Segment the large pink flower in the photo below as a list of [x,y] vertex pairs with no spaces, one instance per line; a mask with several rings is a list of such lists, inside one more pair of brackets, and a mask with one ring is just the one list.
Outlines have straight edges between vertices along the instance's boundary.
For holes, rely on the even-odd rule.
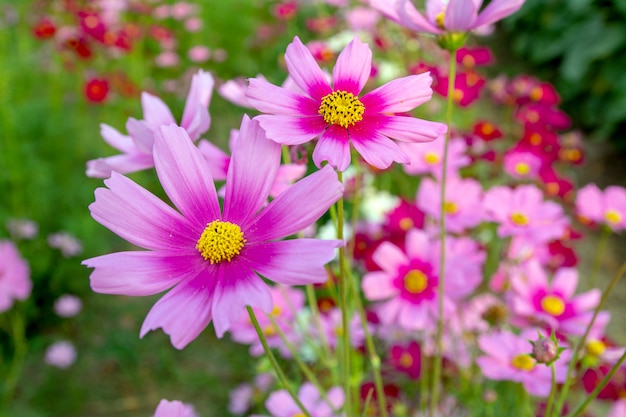
[[270,203],[265,205],[280,163],[280,145],[268,140],[259,125],[245,117],[242,123],[240,134],[229,167],[222,211],[206,162],[183,129],[174,125],[161,128],[155,139],[154,154],[156,172],[166,193],[178,212],[124,176],[114,173],[105,183],[108,188],[96,189],[96,200],[90,207],[93,218],[129,242],[149,250],[114,253],[86,260],[84,264],[95,269],[91,275],[91,286],[96,292],[139,296],[158,293],[174,287],[156,303],[146,318],[141,330],[141,335],[160,327],[169,335],[175,347],[182,348],[194,339],[212,320],[219,338],[240,317],[246,304],[268,313],[272,311],[272,300],[269,288],[257,274],[277,282],[289,285],[325,282],[327,275],[323,265],[333,258],[335,249],[341,242],[310,239],[278,240],[296,233],[312,225],[342,194],[342,186],[331,167],[322,169],[293,185]]
[[[150,168],[154,165],[152,151],[155,137],[161,126],[166,126],[177,122],[165,103],[159,98],[148,93],[144,92],[141,98],[144,116],[144,120],[128,119],[126,126],[129,135],[124,135],[112,127],[105,124],[101,124],[101,135],[108,144],[122,152],[122,154],[88,161],[86,174],[90,177],[105,178],[109,177],[112,171],[120,173],[130,173]],[[201,70],[192,77],[191,87],[187,98],[180,125],[184,128],[191,139],[195,141],[205,132],[209,129],[211,120],[208,110],[214,84],[212,75]]]
[[442,124],[394,114],[407,112],[431,99],[432,93],[430,86],[432,80],[429,74],[414,75],[394,80],[360,97],[359,95],[370,75],[372,54],[368,46],[356,38],[340,53],[333,71],[333,87],[330,86],[325,75],[306,46],[296,37],[286,49],[285,60],[291,77],[302,93],[272,85],[263,79],[250,79],[250,85],[246,94],[250,104],[260,111],[270,114],[256,116],[270,139],[285,145],[301,144],[320,137],[313,153],[313,159],[318,168],[325,161],[342,172],[350,165],[350,141],[367,163],[381,169],[389,167],[392,162],[408,163],[409,158],[391,138],[407,142],[425,142],[433,140],[448,129]]
[[410,0],[369,0],[370,5],[395,22],[410,29],[440,35],[446,32],[467,32],[473,30],[484,30],[485,27],[514,13],[522,6],[525,0],[493,0],[479,13],[483,0],[426,0],[425,14],[420,13],[414,6]]
[[30,271],[27,263],[21,257],[15,244],[8,240],[0,240],[0,313],[9,309],[13,304],[14,300],[24,300],[30,295],[32,284],[30,280]]
[[609,186],[603,192],[594,184],[589,184],[579,190],[576,197],[576,210],[581,219],[598,223],[605,224],[614,231],[620,231],[626,229],[626,189],[618,186]]

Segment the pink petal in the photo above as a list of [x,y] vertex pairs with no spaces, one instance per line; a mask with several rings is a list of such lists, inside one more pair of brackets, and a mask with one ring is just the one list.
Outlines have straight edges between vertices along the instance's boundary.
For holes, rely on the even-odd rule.
[[270,203],[257,217],[248,229],[242,229],[246,238],[251,242],[259,242],[278,239],[295,234],[309,227],[316,221],[342,196],[343,186],[337,179],[337,175],[329,165],[294,184]]
[[382,134],[390,138],[406,142],[429,142],[434,140],[447,131],[447,126],[441,123],[428,121],[408,116],[390,116],[379,114],[368,116],[362,121],[358,123],[373,128]]
[[314,150],[312,157],[315,164],[320,169],[323,162],[328,161],[329,165],[335,168],[339,171],[344,171],[348,168],[351,159],[350,154],[350,148],[348,130],[337,125],[331,125],[323,134],[319,140]]
[[328,274],[324,265],[333,259],[336,253],[336,248],[343,244],[339,241],[333,240],[305,239],[295,239],[286,241],[268,242],[246,246],[246,250],[242,254],[246,259],[251,268],[268,279],[285,285],[302,285],[314,283],[322,283],[327,280]]
[[228,166],[231,158],[222,150],[213,144],[206,140],[200,140],[197,146],[199,151],[204,157],[208,164],[210,175],[215,181],[222,181],[226,179]]
[[135,145],[131,137],[126,135],[121,134],[118,130],[110,126],[105,124],[100,124],[100,133],[102,137],[106,143],[122,152],[127,153],[131,152],[136,151]]
[[206,271],[191,282],[182,282],[172,289],[153,306],[144,321],[140,331],[140,337],[143,338],[148,331],[162,328],[165,333],[169,335],[173,346],[178,349],[182,349],[197,337],[208,325],[212,318],[211,311],[213,303],[214,279],[212,272]]
[[134,296],[144,296],[159,293],[186,279],[195,277],[203,268],[202,258],[197,253],[174,255],[161,251],[156,252],[148,251],[136,251],[132,252],[119,252],[84,260],[82,264],[95,269],[90,276],[91,288],[96,292],[106,294],[116,294]]
[[368,128],[368,125],[358,125],[349,130],[352,142],[356,150],[364,159],[367,163],[380,169],[387,169],[393,162],[404,163],[409,163],[409,157],[391,140],[375,131]]
[[422,74],[409,76],[393,80],[371,91],[362,97],[360,99],[366,110],[366,115],[380,113],[398,113],[407,112],[430,100],[432,96],[432,90],[430,87],[432,83],[432,78],[428,72]]
[[299,408],[295,403],[290,394],[285,390],[281,390],[272,393],[265,402],[265,406],[267,409],[273,416],[282,417],[290,416],[299,412]]
[[332,92],[324,73],[320,68],[308,48],[304,46],[300,39],[296,36],[286,49],[285,60],[290,76],[298,87],[313,98],[317,100]]
[[426,32],[437,35],[445,33],[431,23],[421,14],[417,10],[410,0],[398,0],[395,4],[396,11],[402,25],[412,30]]
[[422,259],[426,258],[428,253],[432,250],[432,243],[431,245],[427,234],[424,231],[416,229],[412,229],[407,232],[405,244],[406,250],[406,254],[411,258],[417,258]]
[[361,285],[366,299],[371,300],[382,300],[390,298],[397,295],[399,291],[393,284],[393,279],[394,277],[383,271],[375,271],[364,274]]
[[190,220],[196,225],[202,228],[208,223],[220,218],[220,208],[214,183],[210,175],[208,166],[205,159],[194,145],[184,129],[173,124],[168,126],[162,126],[155,138],[154,155],[156,172],[163,188],[174,205]]
[[258,308],[269,315],[273,307],[273,299],[268,286],[255,273],[242,263],[232,262],[228,264],[221,264],[218,270],[217,284],[215,290],[215,295],[212,304],[212,313],[214,326],[216,334],[220,339],[232,324],[238,322],[242,315],[246,313],[246,306]]
[[186,129],[191,139],[195,141],[205,132],[209,129],[211,120],[208,110],[209,103],[211,98],[214,85],[214,80],[210,73],[199,70],[197,74],[193,74],[190,90],[188,94],[180,126]]
[[280,163],[281,153],[280,145],[267,139],[265,132],[256,120],[251,120],[245,115],[241,125],[239,138],[234,145],[227,176],[224,206],[223,219],[238,224],[244,232],[249,223],[260,209],[266,202],[271,188],[275,180]]
[[397,276],[398,270],[401,266],[408,265],[409,260],[401,249],[395,245],[387,241],[385,241],[377,247],[372,256],[373,261],[386,272],[391,275]]
[[396,0],[368,0],[367,3],[370,7],[384,15],[387,18],[397,23],[401,23],[400,18],[397,12],[393,6]]
[[574,268],[560,268],[555,274],[552,283],[551,287],[553,291],[557,291],[561,293],[567,299],[571,298],[574,294],[576,290],[578,282],[578,271]]
[[502,19],[516,12],[523,5],[525,0],[492,0],[486,8],[480,12],[477,19],[474,24],[474,27],[490,24]]
[[126,129],[134,142],[136,149],[146,154],[151,155],[154,142],[154,131],[150,129],[144,121],[137,120],[131,117],[127,120]]
[[571,300],[574,308],[579,314],[585,311],[589,311],[595,309],[599,303],[601,298],[601,291],[598,289],[593,289],[586,292],[575,297]]
[[99,178],[106,178],[110,177],[112,171],[122,174],[135,172],[150,168],[154,166],[153,156],[139,152],[132,154],[122,154],[104,158],[100,158],[93,160],[87,162],[87,167],[86,174],[88,177]]
[[358,96],[368,79],[371,73],[371,67],[372,53],[368,45],[362,42],[356,36],[342,51],[338,57],[335,65],[333,69],[333,91],[345,91]]
[[472,29],[477,18],[477,5],[475,0],[450,0],[446,8],[444,23],[445,28],[450,31],[455,31],[464,32]]
[[146,92],[143,92],[141,98],[143,111],[144,121],[149,129],[156,132],[160,126],[176,123],[176,121],[167,105],[159,98]]
[[319,116],[318,112],[321,100],[314,100],[292,91],[274,85],[263,79],[253,78],[249,80],[249,84],[246,95],[251,106],[264,113],[302,117]]
[[154,250],[170,250],[179,251],[194,247],[201,231],[195,230],[188,221],[171,207],[146,190],[122,175],[113,172],[111,177],[103,182],[108,188],[99,188],[95,190],[96,201],[89,206],[93,218],[98,222],[129,242],[141,247]]
[[283,115],[259,115],[254,118],[266,132],[268,138],[278,143],[286,145],[296,145],[311,141],[323,133],[327,126],[322,116],[302,117],[298,117]]

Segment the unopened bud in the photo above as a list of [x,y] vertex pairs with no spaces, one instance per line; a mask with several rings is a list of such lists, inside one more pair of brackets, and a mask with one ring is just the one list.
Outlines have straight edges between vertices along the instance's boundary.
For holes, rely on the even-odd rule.
[[539,336],[538,340],[534,342],[530,341],[533,347],[532,352],[532,357],[539,363],[550,364],[555,361],[558,357],[559,352],[557,344],[550,338]]

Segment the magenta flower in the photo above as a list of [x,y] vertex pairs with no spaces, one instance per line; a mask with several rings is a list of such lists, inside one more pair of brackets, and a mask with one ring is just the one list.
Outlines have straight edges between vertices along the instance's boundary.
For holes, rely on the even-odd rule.
[[496,186],[489,190],[485,195],[483,202],[485,209],[492,220],[499,223],[498,232],[499,237],[516,236],[523,237],[534,244],[545,243],[551,240],[561,238],[566,231],[569,222],[560,205],[550,201],[544,201],[544,196],[540,189],[533,185],[523,185],[514,189],[504,186]]
[[32,284],[30,278],[30,270],[25,260],[21,258],[17,248],[14,243],[8,240],[0,240],[0,313],[10,309],[13,304],[14,300],[24,300],[30,295]]
[[603,193],[595,184],[589,184],[578,191],[576,198],[576,207],[578,215],[586,220],[606,225],[616,232],[626,229],[626,189],[618,186],[608,186]]
[[148,250],[114,253],[86,260],[82,263],[95,269],[91,275],[91,287],[96,292],[137,296],[155,294],[174,287],[154,305],[144,322],[140,333],[142,337],[149,331],[161,327],[171,338],[172,344],[179,349],[185,347],[212,321],[219,338],[240,318],[245,305],[256,307],[267,313],[272,312],[272,299],[269,288],[257,274],[282,284],[293,285],[324,282],[328,277],[323,265],[334,257],[334,250],[342,242],[311,239],[279,240],[309,227],[342,195],[342,186],[332,168],[325,168],[296,183],[266,206],[266,202],[280,163],[280,146],[266,138],[258,123],[245,118],[229,165],[224,202],[222,210],[205,160],[182,128],[172,125],[161,128],[155,139],[154,154],[156,171],[166,193],[178,212],[124,176],[115,173],[104,183],[108,188],[96,189],[96,200],[90,207],[93,218],[126,240]]
[[[486,354],[478,357],[476,361],[482,372],[488,378],[494,380],[507,380],[521,383],[529,394],[541,397],[547,397],[551,388],[551,372],[548,366],[536,362],[530,355],[533,346],[528,341],[536,337],[536,333],[529,332],[519,336],[507,331],[503,331],[499,333],[481,335],[478,340],[479,347]],[[569,355],[569,351],[563,351],[560,358],[554,363],[557,382],[564,382],[567,372],[567,367]]]
[[198,417],[192,405],[186,404],[179,401],[169,401],[163,398],[159,403],[157,408],[153,417]]
[[[600,289],[593,289],[579,295],[575,295],[578,279],[577,270],[572,268],[562,268],[557,271],[549,284],[546,273],[537,261],[530,261],[510,277],[512,290],[509,302],[511,307],[511,311],[515,314],[515,322],[519,325],[545,325],[564,334],[581,336],[592,317],[594,310],[600,301],[601,293]],[[605,318],[606,313],[601,312],[596,325],[601,325]]]
[[425,14],[420,13],[414,6],[410,0],[369,0],[370,5],[395,22],[412,30],[431,33],[437,35],[441,35],[447,32],[467,32],[473,30],[482,31],[487,26],[516,12],[523,4],[525,0],[493,0],[480,12],[483,0],[426,0]]
[[[126,128],[130,136],[122,134],[112,127],[105,124],[101,124],[101,135],[108,144],[122,152],[122,154],[88,161],[86,174],[90,177],[108,178],[112,171],[120,173],[130,173],[150,168],[154,166],[152,151],[155,137],[161,127],[177,123],[166,104],[159,98],[148,93],[144,92],[141,98],[144,116],[144,120],[128,119]],[[211,120],[208,110],[208,106],[211,98],[214,81],[210,73],[201,70],[192,77],[191,87],[187,98],[180,125],[184,128],[191,139],[195,141],[205,132],[209,129]]]
[[333,86],[331,86],[309,50],[297,36],[287,48],[285,59],[291,77],[302,93],[275,86],[261,79],[250,79],[250,85],[246,94],[250,104],[258,110],[269,114],[255,117],[267,132],[268,138],[285,145],[298,145],[319,137],[312,156],[318,168],[325,161],[342,172],[350,165],[350,141],[367,163],[381,169],[388,168],[394,162],[406,163],[410,159],[391,138],[407,142],[430,142],[448,129],[445,125],[406,116],[399,116],[395,113],[405,113],[430,100],[432,93],[430,86],[432,80],[429,74],[414,75],[394,80],[364,95],[359,96],[370,75],[372,54],[368,46],[355,37],[340,54],[333,70]]

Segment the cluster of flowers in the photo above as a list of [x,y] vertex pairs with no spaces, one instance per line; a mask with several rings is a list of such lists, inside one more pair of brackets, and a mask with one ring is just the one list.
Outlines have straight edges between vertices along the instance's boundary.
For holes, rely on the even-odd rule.
[[[361,94],[372,74],[372,50],[355,36],[340,53],[330,75],[320,68],[314,47],[308,48],[296,37],[287,48],[284,60],[290,75],[281,88],[260,77],[250,79],[243,91],[236,82],[222,85],[222,95],[263,113],[251,119],[246,115],[231,141],[231,156],[200,138],[210,127],[208,107],[214,82],[210,74],[200,71],[194,77],[180,125],[160,98],[143,94],[144,120],[128,119],[127,136],[103,124],[102,137],[123,154],[88,162],[88,175],[106,179],[90,209],[94,219],[142,250],[112,253],[83,261],[91,269],[91,286],[96,292],[140,296],[168,291],[148,313],[139,334],[162,328],[177,349],[186,347],[212,322],[219,338],[229,331],[233,340],[249,345],[253,357],[273,349],[285,358],[296,360],[309,383],[303,383],[296,394],[287,386],[277,391],[264,375],[232,392],[231,412],[242,415],[262,404],[273,417],[309,415],[316,417],[362,414],[418,415],[430,392],[416,386],[442,355],[446,375],[476,381],[475,369],[488,381],[514,381],[533,397],[548,398],[557,383],[569,386],[573,377],[589,393],[625,353],[605,336],[610,313],[600,310],[601,290],[578,291],[577,256],[567,241],[575,235],[575,218],[619,232],[626,218],[626,189],[611,186],[605,193],[591,185],[579,190],[557,171],[582,161],[582,148],[576,135],[559,133],[570,126],[568,117],[558,110],[558,96],[552,87],[530,77],[485,81],[474,67],[489,61],[487,50],[463,49],[459,55],[460,32],[488,30],[488,25],[519,8],[523,1],[494,0],[479,13],[480,1],[430,2],[424,17],[406,0],[389,7],[389,2],[371,1],[373,6],[398,23],[435,34],[465,68],[449,83],[441,68],[421,63],[417,71]],[[413,109],[430,101],[434,89],[461,107],[478,105],[487,90],[495,104],[513,107],[516,120],[505,127],[486,119],[448,126],[412,117]],[[153,167],[174,209],[122,174]],[[451,388],[438,411],[444,415],[464,415],[467,405],[452,395],[462,389],[448,380]],[[603,389],[601,398],[613,400],[611,416],[620,416],[626,405],[617,399],[624,387],[615,382]],[[372,366],[360,368],[340,387],[350,359],[338,368],[336,358],[345,355]],[[337,202],[331,217],[336,239],[319,239],[326,234],[316,223]],[[471,390],[483,397],[486,410],[499,398],[487,382]],[[183,403],[163,401],[156,414],[174,407],[180,415],[194,415]],[[356,213],[344,237],[343,201]],[[549,397],[546,407],[558,415],[564,403]],[[402,184],[416,184],[417,192],[393,195]],[[361,402],[351,406],[352,389],[360,389]],[[303,178],[310,153],[314,172]],[[316,375],[309,363],[329,370]],[[391,168],[393,163],[402,164],[403,172]],[[546,404],[536,401],[537,412]],[[214,181],[226,181],[220,189]]]
[[[182,1],[171,4],[163,4],[159,1],[101,0],[85,2],[74,0],[58,0],[52,2],[48,2],[36,21],[32,22],[32,32],[37,39],[52,41],[66,68],[74,69],[80,61],[90,61],[84,86],[84,94],[88,101],[98,103],[105,101],[112,90],[125,97],[137,96],[140,88],[124,72],[93,67],[99,65],[95,57],[102,56],[108,59],[117,60],[131,52],[136,44],[151,42],[157,45],[158,52],[154,57],[154,66],[166,68],[179,66],[181,61],[177,31],[183,30],[189,33],[202,31],[203,23],[199,16],[200,8],[197,4]],[[191,63],[203,63],[213,57],[217,61],[225,59],[225,52],[221,50],[211,51],[204,45],[188,46],[187,57]],[[97,70],[100,74],[94,75]]]

